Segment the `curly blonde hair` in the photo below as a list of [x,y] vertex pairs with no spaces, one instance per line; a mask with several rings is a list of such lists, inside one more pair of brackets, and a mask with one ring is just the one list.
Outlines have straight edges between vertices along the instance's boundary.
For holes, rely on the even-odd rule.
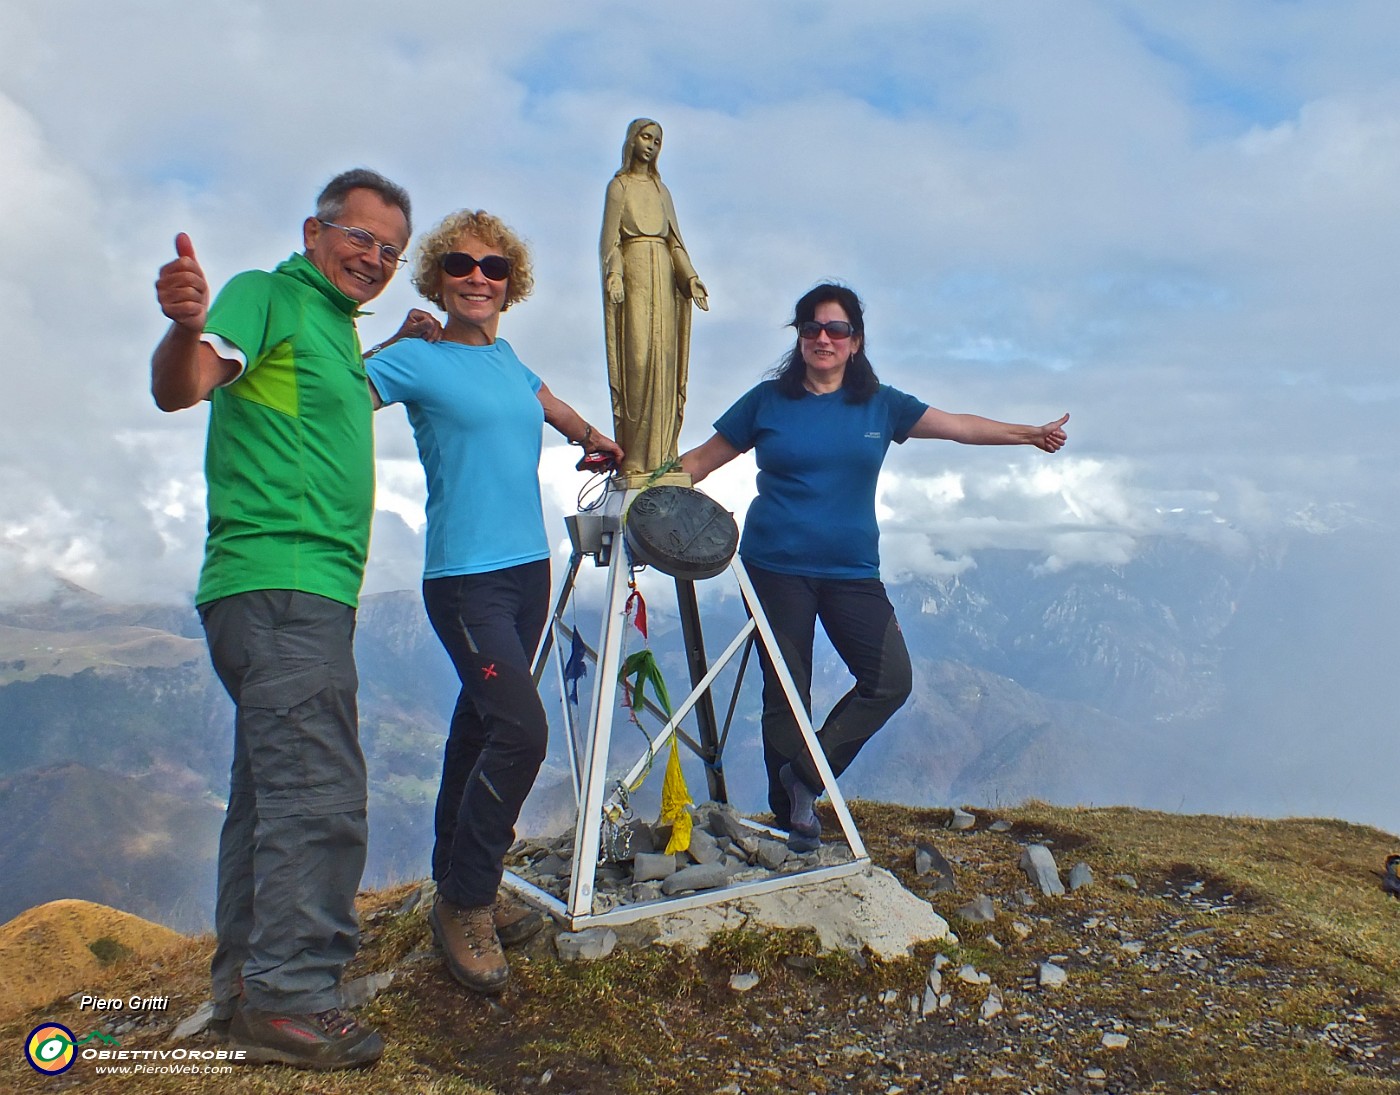
[[412,281],[421,295],[439,308],[443,307],[441,288],[443,273],[441,262],[445,255],[455,250],[463,235],[472,235],[492,247],[500,250],[510,263],[510,272],[502,311],[529,296],[533,289],[532,263],[527,245],[515,232],[497,217],[482,210],[475,211],[464,209],[448,215],[419,240]]

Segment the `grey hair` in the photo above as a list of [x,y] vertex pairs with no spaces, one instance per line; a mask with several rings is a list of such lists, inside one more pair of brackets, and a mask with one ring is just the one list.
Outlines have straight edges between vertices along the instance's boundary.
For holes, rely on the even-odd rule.
[[388,204],[398,207],[403,213],[411,234],[412,229],[411,204],[406,190],[375,171],[365,168],[356,168],[341,173],[330,180],[317,198],[315,217],[324,221],[337,221],[343,213],[348,194],[354,189],[365,189],[375,192]]

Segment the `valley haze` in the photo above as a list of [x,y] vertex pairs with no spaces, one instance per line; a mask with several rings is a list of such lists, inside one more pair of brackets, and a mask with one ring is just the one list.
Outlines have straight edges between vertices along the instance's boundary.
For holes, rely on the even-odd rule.
[[[915,693],[842,778],[846,796],[918,806],[1009,806],[1033,799],[1073,805],[1121,804],[1186,813],[1338,817],[1398,830],[1388,771],[1368,758],[1389,743],[1367,741],[1357,691],[1345,678],[1318,704],[1308,664],[1289,660],[1280,593],[1310,586],[1315,568],[1331,568],[1333,541],[1307,535],[1262,557],[1223,553],[1177,540],[1156,542],[1129,565],[1044,569],[1030,552],[989,550],[958,577],[913,579],[890,585],[914,663]],[[206,926],[231,746],[232,708],[209,666],[192,609],[116,603],[68,584],[41,603],[0,611],[0,872],[6,879],[0,921],[44,900],[76,896],[119,907],[188,931]],[[412,590],[366,596],[357,631],[362,739],[369,764],[371,838],[366,886],[390,885],[425,875],[444,728],[458,685]],[[550,753],[519,824],[520,833],[556,836],[574,820],[564,723],[553,671],[545,673]],[[749,814],[764,811],[757,674],[747,673],[723,760],[731,802]],[[1374,652],[1348,630],[1370,591],[1336,585],[1324,602],[1297,606],[1340,645],[1357,678],[1388,682]],[[639,579],[649,603],[651,645],[678,695],[686,672],[668,580],[648,570]],[[724,576],[700,585],[707,644],[712,656],[742,625],[742,608]],[[813,702],[822,711],[848,686],[845,671],[828,645],[818,643]],[[599,624],[602,572],[584,567],[574,621],[586,635]],[[618,713],[609,770],[619,777],[644,750],[645,739]],[[632,801],[641,817],[654,817],[659,806],[659,766]],[[687,782],[703,798],[706,780],[698,761],[686,754]],[[725,711],[735,675],[732,666],[721,674],[716,706]],[[590,667],[579,697],[586,712],[596,675]],[[1344,722],[1358,733],[1327,733]]]

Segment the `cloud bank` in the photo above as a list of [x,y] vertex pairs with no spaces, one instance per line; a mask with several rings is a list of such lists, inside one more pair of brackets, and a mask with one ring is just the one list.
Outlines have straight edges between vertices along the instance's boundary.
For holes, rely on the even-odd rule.
[[[333,13],[260,1],[225,9],[151,7],[122,15],[73,0],[17,12],[0,51],[0,142],[5,146],[0,321],[6,335],[7,427],[0,435],[0,576],[15,595],[54,572],[116,597],[188,598],[202,542],[202,410],[162,417],[146,396],[148,354],[163,330],[150,286],[177,230],[190,232],[213,280],[286,257],[317,188],[341,167],[367,162],[410,187],[420,228],[461,205],[493,209],[533,242],[540,288],[501,325],[524,359],[595,422],[608,421],[596,249],[603,194],[630,117],[657,116],[667,132],[660,164],[713,308],[695,319],[686,445],[786,351],[791,302],[819,278],[852,284],[868,304],[869,350],[883,379],[946,409],[1038,423],[1071,411],[1070,447],[1059,456],[912,442],[893,453],[881,491],[886,567],[893,575],[952,574],[987,546],[1028,548],[1049,568],[1128,560],[1144,536],[1185,535],[1231,548],[1287,531],[1395,523],[1397,496],[1388,458],[1398,401],[1394,256],[1400,249],[1400,87],[1389,52],[1400,14],[1386,3],[1182,5],[892,4],[856,16],[839,6],[723,3],[687,12],[622,1],[597,11],[554,2],[472,13],[447,27],[436,5],[343,3]],[[379,415],[380,508],[368,589],[416,585],[421,547],[421,476],[400,410]],[[572,507],[581,479],[551,438],[545,461],[550,528]],[[361,327],[369,342],[389,334],[416,297],[400,278]],[[740,514],[752,491],[751,464],[736,463],[710,489]]]

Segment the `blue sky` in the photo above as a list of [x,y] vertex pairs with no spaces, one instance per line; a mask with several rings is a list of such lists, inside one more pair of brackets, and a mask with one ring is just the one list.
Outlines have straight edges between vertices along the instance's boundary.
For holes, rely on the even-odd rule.
[[[145,393],[148,355],[163,328],[149,287],[176,231],[188,231],[215,280],[290,253],[316,190],[337,169],[361,163],[382,169],[413,192],[420,228],[462,205],[497,211],[535,246],[537,294],[503,319],[502,333],[555,390],[595,420],[607,420],[596,247],[603,193],[631,117],[658,117],[667,134],[660,164],[713,309],[695,320],[686,445],[705,440],[709,423],[783,353],[790,303],[817,279],[843,278],[867,301],[870,351],[882,378],[946,409],[1042,423],[1070,410],[1070,446],[1059,456],[912,443],[892,455],[882,495],[887,573],[956,573],[984,546],[1024,546],[1046,565],[1122,561],[1153,535],[1256,548],[1305,527],[1324,536],[1396,523],[1396,256],[1400,251],[1400,81],[1394,64],[1400,9],[1383,2],[983,3],[717,3],[694,9],[629,2],[445,8],[427,3],[171,5],[0,4],[0,141],[5,148],[0,295],[10,409],[0,448],[0,586],[20,596],[56,572],[113,596],[184,600],[193,587],[202,535],[202,411],[160,416]],[[413,587],[419,568],[422,480],[401,413],[380,415],[381,503],[369,589]],[[544,463],[553,528],[579,487],[566,449],[550,445]],[[367,343],[385,337],[416,298],[401,277],[362,326]],[[753,469],[741,461],[713,481],[714,493],[742,513]]]

